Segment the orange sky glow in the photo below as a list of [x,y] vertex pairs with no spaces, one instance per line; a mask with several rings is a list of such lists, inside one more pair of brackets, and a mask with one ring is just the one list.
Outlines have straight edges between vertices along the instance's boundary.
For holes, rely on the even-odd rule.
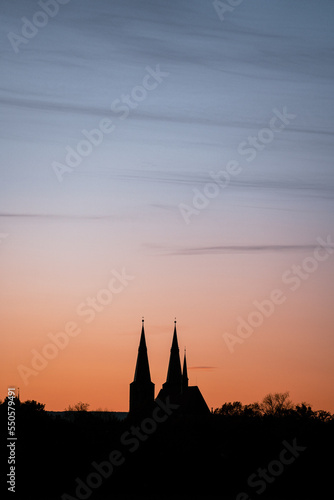
[[6,397],[8,386],[20,387],[21,400],[33,399],[46,404],[46,410],[61,410],[82,400],[93,409],[129,410],[129,385],[133,380],[142,322],[144,316],[149,363],[156,396],[166,379],[175,316],[181,357],[186,346],[190,385],[198,385],[210,409],[229,401],[260,402],[266,394],[289,391],[292,402],[311,404],[314,410],[334,411],[334,322],[333,291],[334,275],[333,64],[328,60],[333,46],[334,2],[292,2],[288,0],[241,2],[220,14],[215,1],[165,2],[105,1],[63,2],[56,16],[22,42],[22,19],[40,19],[35,2],[5,0],[3,18],[3,66],[0,94],[4,132],[0,138],[0,400]]
[[[63,289],[59,283],[59,275],[45,263],[42,269],[59,288],[52,292],[46,281],[22,283],[15,295],[9,296],[2,306],[5,330],[12,333],[5,338],[5,348],[2,352],[2,397],[6,394],[7,386],[20,387],[21,400],[32,399],[45,403],[48,410],[60,410],[80,400],[89,403],[92,410],[99,408],[127,412],[129,396],[129,384],[133,379],[142,319],[145,315],[145,327],[151,375],[156,395],[166,378],[174,319],[176,315],[181,359],[186,346],[190,384],[199,386],[210,408],[216,408],[225,402],[238,400],[245,404],[261,400],[269,392],[289,392],[294,403],[306,401],[316,409],[333,410],[333,367],[331,354],[333,347],[330,288],[333,278],[333,256],[330,249],[328,256],[308,278],[300,281],[298,289],[292,290],[297,284],[296,280],[290,282],[286,273],[313,252],[297,252],[280,259],[269,257],[265,259],[250,255],[191,256],[187,264],[184,256],[150,256],[150,273],[145,274],[142,264],[116,268],[105,273],[107,281],[103,280],[104,263],[97,265],[93,286],[88,279],[84,285],[78,274],[77,282],[83,290],[67,290],[67,272],[63,273]],[[111,285],[116,293],[107,294],[105,286],[114,277]],[[154,292],[158,282],[159,286],[159,294]],[[264,275],[256,276],[260,268]],[[15,314],[19,303],[20,315]],[[73,283],[73,274],[68,281]],[[90,260],[87,256],[86,269]]]

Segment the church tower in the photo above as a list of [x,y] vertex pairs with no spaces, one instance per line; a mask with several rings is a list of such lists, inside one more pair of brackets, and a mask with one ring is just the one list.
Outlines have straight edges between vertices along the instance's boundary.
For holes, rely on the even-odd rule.
[[150,373],[144,329],[144,318],[142,321],[142,327],[135,372],[134,379],[130,386],[130,413],[136,413],[144,411],[151,407],[154,401],[154,383],[152,383]]

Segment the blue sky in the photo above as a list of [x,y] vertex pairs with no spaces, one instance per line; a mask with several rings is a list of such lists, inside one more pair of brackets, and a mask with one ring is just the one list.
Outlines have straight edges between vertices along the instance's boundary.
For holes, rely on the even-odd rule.
[[[178,202],[189,202],[193,186],[208,182],[208,171],[219,171],[229,160],[242,159],[245,167],[232,189],[235,200],[260,197],[271,190],[271,204],[281,204],[281,194],[288,195],[288,206],[318,201],[326,203],[333,185],[332,156],[333,111],[332,96],[333,66],[331,62],[333,5],[329,2],[263,2],[243,2],[221,21],[211,2],[132,2],[72,1],[60,7],[58,14],[27,43],[19,45],[19,53],[15,54],[7,36],[11,32],[21,34],[23,16],[30,20],[39,9],[35,2],[4,2],[3,45],[3,64],[1,98],[5,128],[1,150],[5,191],[3,213],[73,214],[83,195],[87,203],[87,214],[119,212],[123,198],[129,192],[137,210],[153,204],[152,213],[166,206],[177,214]],[[94,129],[103,117],[111,118],[117,127],[70,176],[64,175],[64,183],[60,187],[50,165],[55,161],[64,161],[66,146],[75,147],[83,137],[81,131]],[[236,153],[239,144],[268,125],[274,108],[281,110],[284,106],[297,117],[249,164]],[[149,65],[158,66],[170,75],[135,108],[123,122],[110,108],[112,103],[141,83]],[[222,196],[214,204],[216,210],[222,210]],[[116,205],[110,203],[110,194],[118,199]],[[97,192],[100,200],[96,207]]]

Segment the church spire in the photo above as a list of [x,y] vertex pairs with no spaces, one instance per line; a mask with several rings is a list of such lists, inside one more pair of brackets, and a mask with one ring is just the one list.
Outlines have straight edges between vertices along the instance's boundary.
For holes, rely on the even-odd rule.
[[184,359],[183,363],[182,380],[182,391],[184,392],[188,387],[188,379],[187,370],[186,353],[186,349],[184,349]]
[[145,336],[144,325],[144,317],[142,320],[142,327],[137,359],[134,378],[133,382],[130,385],[130,413],[143,410],[153,403],[154,399],[154,385],[151,380]]
[[142,327],[140,341],[138,350],[138,354],[135,372],[134,381],[139,382],[151,382],[150,372],[148,359],[144,328],[144,317],[142,320]]
[[172,344],[170,352],[170,356],[168,369],[166,382],[162,386],[170,392],[170,393],[179,394],[181,389],[182,383],[182,378],[181,367],[178,344],[176,326],[176,319],[174,322],[174,330]]

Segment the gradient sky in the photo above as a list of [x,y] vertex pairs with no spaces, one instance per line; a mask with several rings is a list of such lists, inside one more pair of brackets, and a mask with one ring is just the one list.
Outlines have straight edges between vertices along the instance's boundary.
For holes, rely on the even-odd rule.
[[[333,80],[334,10],[333,0],[245,0],[219,16],[210,0],[71,0],[49,15],[40,15],[41,7],[31,0],[1,0],[1,139],[0,257],[1,267],[1,399],[11,384],[20,387],[21,398],[45,402],[47,410],[60,410],[82,399],[94,408],[128,411],[129,384],[133,379],[143,315],[152,378],[157,394],[166,377],[174,320],[176,316],[181,355],[186,345],[190,384],[198,384],[210,408],[238,399],[245,404],[260,400],[269,392],[288,392],[295,403],[306,401],[316,409],[334,410],[333,378],[334,188],[333,148],[334,110]],[[67,148],[76,149],[85,137],[83,132],[98,128],[104,119],[113,128],[74,169],[66,165]],[[31,369],[35,352],[41,353],[51,341],[49,337],[67,328],[77,336],[62,335],[65,348],[46,351],[53,357],[24,379],[21,366]],[[237,332],[241,322],[249,319],[260,323],[242,339]],[[226,185],[213,184],[213,177],[224,173],[230,164],[236,168]],[[257,305],[271,297],[267,317],[256,315]],[[270,130],[273,118],[285,113],[289,117],[274,123],[282,129]],[[57,177],[54,164],[64,164],[68,171]],[[98,297],[96,311],[86,302]],[[26,19],[41,26],[29,29]],[[164,73],[154,81],[152,70]],[[112,282],[113,293],[102,291]],[[319,237],[325,248],[317,251]],[[123,103],[132,95],[132,106]],[[232,345],[226,339],[240,339]]]

